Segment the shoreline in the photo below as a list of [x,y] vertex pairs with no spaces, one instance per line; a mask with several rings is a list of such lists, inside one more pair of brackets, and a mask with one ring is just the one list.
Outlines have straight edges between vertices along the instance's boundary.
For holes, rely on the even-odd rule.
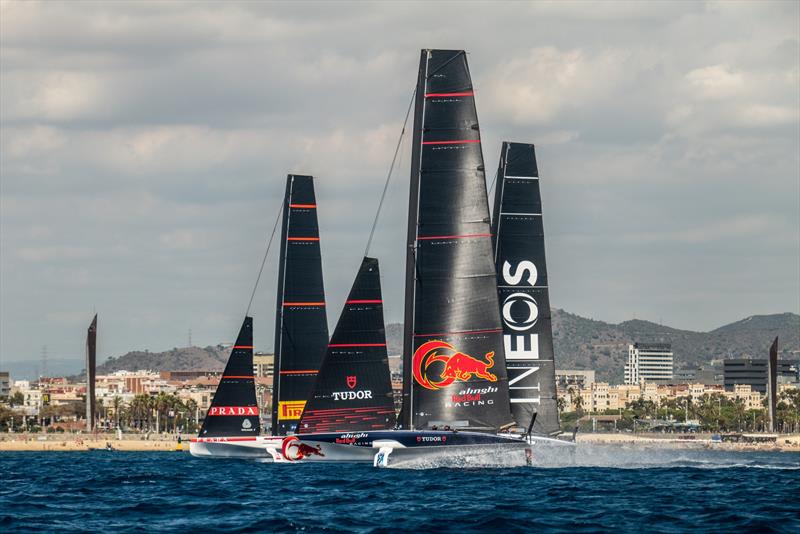
[[579,433],[576,437],[577,443],[587,443],[603,445],[614,445],[637,446],[644,448],[650,448],[655,447],[669,449],[703,448],[711,450],[720,450],[736,452],[751,452],[764,451],[787,452],[800,452],[800,434],[777,434],[777,439],[773,442],[752,443],[746,442],[730,442],[712,441],[711,434],[685,435],[647,434],[612,433]]
[[[105,450],[106,444],[110,444],[116,452],[188,452],[191,436],[181,436],[180,444],[175,436],[150,436],[147,440],[144,436],[128,435],[119,440],[113,435],[88,436],[84,435],[55,435],[51,434],[33,435],[7,435],[0,435],[0,452],[68,452],[75,452],[97,450]],[[720,450],[736,452],[754,452],[763,451],[800,452],[800,434],[779,434],[776,442],[756,443],[742,443],[711,441],[711,434],[692,435],[689,439],[659,434],[598,433],[579,433],[576,439],[578,443],[587,443],[599,445],[670,449],[697,449]]]
[[177,436],[154,436],[147,440],[142,436],[126,436],[119,440],[113,435],[99,435],[95,436],[77,435],[62,435],[45,434],[41,435],[0,436],[0,452],[10,451],[21,452],[43,452],[47,451],[56,452],[78,452],[82,451],[87,452],[98,449],[105,451],[106,445],[110,444],[114,451],[135,452],[179,452],[188,451],[190,438],[181,436],[181,443],[177,442]]

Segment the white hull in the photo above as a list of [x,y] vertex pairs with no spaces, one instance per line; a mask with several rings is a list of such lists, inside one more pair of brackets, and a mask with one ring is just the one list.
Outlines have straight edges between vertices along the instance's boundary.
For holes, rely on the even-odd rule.
[[332,434],[308,435],[288,438],[284,443],[282,450],[288,461],[310,462],[362,462],[381,467],[512,467],[535,465],[538,456],[562,455],[569,454],[574,447],[572,443],[546,437],[530,437],[526,439],[510,435],[490,436],[480,435],[475,439],[467,433],[385,431],[358,434],[355,440],[352,434],[343,434],[338,437]]
[[190,453],[196,457],[231,458],[258,459],[262,461],[281,461],[280,451],[283,437],[259,436],[252,438],[194,438],[190,444]]

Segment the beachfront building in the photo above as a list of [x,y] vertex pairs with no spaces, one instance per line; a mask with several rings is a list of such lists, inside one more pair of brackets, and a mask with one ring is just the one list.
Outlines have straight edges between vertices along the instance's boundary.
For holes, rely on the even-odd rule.
[[[727,391],[734,391],[735,385],[749,385],[754,390],[765,395],[767,388],[768,362],[766,358],[759,359],[726,359],[723,363],[724,386]],[[778,380],[796,380],[798,372],[798,361],[779,360],[777,370]]]
[[6,399],[10,396],[11,392],[11,384],[10,373],[6,371],[0,371],[0,399]]
[[555,372],[557,388],[558,387],[565,389],[571,386],[577,387],[579,389],[585,389],[595,382],[595,370],[556,370]]
[[673,381],[673,354],[670,343],[636,343],[629,345],[628,361],[624,370],[624,384],[637,384],[641,382],[668,383]]
[[274,354],[270,354],[257,352],[253,356],[253,371],[255,377],[260,378],[272,377],[274,373]]

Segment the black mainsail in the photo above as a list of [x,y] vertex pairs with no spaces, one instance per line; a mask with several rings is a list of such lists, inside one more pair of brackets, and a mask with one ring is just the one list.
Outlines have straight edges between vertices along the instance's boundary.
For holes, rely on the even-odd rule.
[[386,344],[379,266],[377,259],[365,257],[361,265],[332,336],[313,391],[305,407],[298,429],[303,434],[325,432],[347,432],[394,428],[396,422]]
[[313,177],[300,175],[288,175],[284,201],[279,272],[276,311],[274,383],[272,422],[272,435],[284,435],[295,430],[313,386],[328,344],[328,331],[321,261],[320,242]]
[[495,241],[495,257],[499,298],[503,323],[504,343],[509,382],[511,409],[514,419],[525,427],[537,413],[533,431],[542,434],[557,433],[560,429],[557,409],[553,341],[546,264],[540,188],[534,144],[504,142],[502,146],[494,203],[492,231]]
[[199,434],[199,438],[229,437],[256,437],[260,432],[259,408],[257,403],[253,369],[253,325],[251,316],[245,318],[202,426]]
[[492,432],[514,423],[509,408],[508,383],[493,259],[489,212],[479,128],[471,81],[465,52],[456,50],[422,50],[416,93],[407,245],[403,409],[401,422],[404,429],[424,429],[436,426],[447,426]]
[[97,315],[96,313],[87,331],[86,354],[86,371],[87,379],[86,402],[86,414],[87,424],[86,428],[87,432],[93,431],[95,427],[96,407],[96,346],[97,324]]

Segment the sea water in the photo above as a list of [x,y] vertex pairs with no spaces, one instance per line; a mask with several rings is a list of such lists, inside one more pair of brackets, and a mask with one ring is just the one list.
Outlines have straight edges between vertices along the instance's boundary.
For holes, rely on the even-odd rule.
[[649,450],[611,448],[582,449],[568,465],[546,468],[462,469],[376,469],[368,465],[304,464],[285,465],[233,460],[195,459],[187,453],[74,452],[0,453],[0,531],[122,532],[135,531],[166,532],[254,531],[273,532],[536,532],[540,531],[587,532],[610,530],[626,532],[743,531],[800,533],[800,453],[732,453],[711,451]]

